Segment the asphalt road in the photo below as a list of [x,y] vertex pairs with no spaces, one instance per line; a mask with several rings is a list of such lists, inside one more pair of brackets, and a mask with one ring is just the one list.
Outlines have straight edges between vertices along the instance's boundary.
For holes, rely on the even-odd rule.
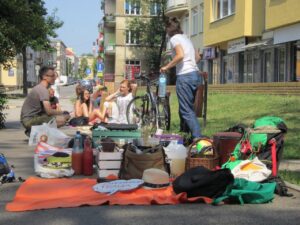
[[[247,224],[251,225],[268,224],[277,225],[300,224],[300,193],[293,191],[294,197],[289,198],[276,196],[272,203],[252,205],[229,205],[213,206],[202,203],[173,205],[129,206],[85,206],[74,208],[61,208],[55,209],[13,213],[5,211],[5,205],[13,200],[15,193],[20,185],[20,183],[11,183],[0,186],[0,225],[16,225],[20,224],[25,225],[80,225],[99,224],[103,225],[110,224],[148,225],[164,225],[173,224],[177,225],[210,224],[221,225],[219,224],[242,225]],[[0,152],[2,152],[7,156],[9,163],[15,166],[16,176],[21,176],[26,179],[30,176],[34,176],[33,165],[33,147],[27,146],[27,139],[24,134],[24,130],[20,125],[19,120],[21,100],[12,100],[10,103],[10,109],[6,110],[7,116],[7,129],[0,130]],[[74,85],[61,88],[62,104],[63,108],[68,109],[72,109],[69,99],[75,96]]]

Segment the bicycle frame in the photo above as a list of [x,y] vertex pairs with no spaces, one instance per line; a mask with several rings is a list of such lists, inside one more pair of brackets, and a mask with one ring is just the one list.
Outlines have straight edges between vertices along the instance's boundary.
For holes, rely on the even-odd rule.
[[[151,82],[149,78],[141,74],[137,79],[141,79],[146,81],[146,92],[145,96],[150,99],[151,109],[155,111],[155,118],[156,126],[157,130],[159,127],[158,114],[157,101],[157,97],[155,97],[152,92],[151,90],[151,86],[153,86],[153,83],[152,85],[150,84],[155,82]],[[157,96],[158,88],[156,84],[156,96]]]

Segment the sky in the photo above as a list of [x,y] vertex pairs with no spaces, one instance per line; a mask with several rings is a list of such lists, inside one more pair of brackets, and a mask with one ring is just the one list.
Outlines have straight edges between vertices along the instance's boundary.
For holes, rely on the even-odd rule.
[[64,22],[63,26],[56,31],[58,35],[57,39],[62,40],[67,47],[72,47],[77,57],[84,53],[92,53],[93,42],[95,42],[98,36],[98,24],[102,17],[102,13],[100,7],[101,0],[44,0],[45,4],[45,8],[47,8],[48,14],[51,15],[54,9],[57,9],[56,15],[60,20]]

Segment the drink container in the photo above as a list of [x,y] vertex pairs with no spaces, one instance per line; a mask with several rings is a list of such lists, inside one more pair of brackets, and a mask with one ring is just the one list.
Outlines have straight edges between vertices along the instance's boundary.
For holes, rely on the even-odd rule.
[[82,166],[83,154],[82,141],[82,137],[79,131],[77,131],[75,136],[74,138],[74,142],[72,154],[72,169],[74,170],[74,174],[77,175],[81,175],[82,173]]

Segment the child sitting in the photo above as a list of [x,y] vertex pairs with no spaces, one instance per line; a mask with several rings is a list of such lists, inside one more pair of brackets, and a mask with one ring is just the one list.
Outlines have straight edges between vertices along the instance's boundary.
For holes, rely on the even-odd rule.
[[61,111],[61,109],[58,98],[55,95],[54,96],[55,92],[53,88],[49,88],[48,91],[49,89],[49,101],[52,109],[54,109],[58,111]]

